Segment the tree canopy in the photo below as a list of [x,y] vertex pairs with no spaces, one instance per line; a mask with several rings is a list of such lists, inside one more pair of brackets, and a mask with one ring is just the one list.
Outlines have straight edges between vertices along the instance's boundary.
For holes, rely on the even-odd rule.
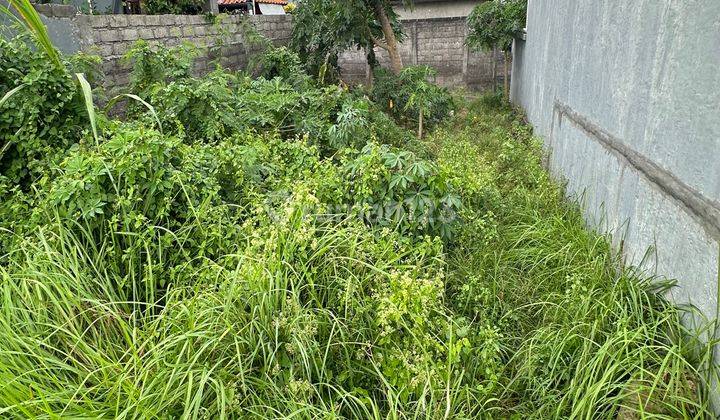
[[505,98],[509,98],[509,73],[510,51],[514,37],[525,26],[526,16],[527,0],[489,0],[476,6],[468,17],[468,35],[465,42],[471,49],[488,51],[497,48],[504,52],[504,92]]
[[466,41],[467,45],[474,49],[491,50],[496,47],[504,51],[509,51],[511,47],[514,36],[524,27],[526,14],[527,0],[492,0],[481,3],[475,7],[468,17],[468,36]]
[[401,41],[403,36],[400,24],[389,0],[349,0],[345,1],[329,0],[304,0],[295,11],[293,39],[293,48],[309,66],[312,72],[323,68],[332,67],[337,68],[337,61],[340,53],[350,48],[365,49],[368,53],[369,64],[374,67],[376,63],[373,51],[373,47],[379,47],[388,51],[393,72],[398,73],[403,68],[396,44]]

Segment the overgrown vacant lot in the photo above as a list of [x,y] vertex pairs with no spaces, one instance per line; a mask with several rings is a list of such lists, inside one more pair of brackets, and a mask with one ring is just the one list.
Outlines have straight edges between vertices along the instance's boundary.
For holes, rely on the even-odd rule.
[[[385,419],[494,418],[711,418],[702,383],[708,353],[685,337],[678,311],[661,296],[669,284],[644,280],[614,258],[606,238],[592,233],[540,164],[541,149],[520,117],[494,96],[467,102],[425,82],[426,69],[409,68],[399,77],[379,73],[373,89],[352,89],[320,84],[304,73],[297,57],[285,49],[271,49],[262,56],[258,78],[219,71],[201,79],[189,76],[190,54],[138,45],[130,54],[135,67],[124,119],[112,119],[96,108],[97,128],[90,125],[85,95],[71,72],[87,61],[67,57],[55,64],[47,53],[30,49],[22,40],[0,41],[0,93],[23,85],[1,105],[0,222],[0,411],[3,417],[204,418],[381,418]],[[419,140],[413,133],[421,111],[433,132]],[[418,90],[430,99],[415,109]]]

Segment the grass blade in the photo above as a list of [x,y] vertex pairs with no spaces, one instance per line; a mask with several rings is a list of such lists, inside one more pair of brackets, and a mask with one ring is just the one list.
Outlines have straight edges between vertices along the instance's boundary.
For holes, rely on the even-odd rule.
[[33,35],[39,47],[46,52],[52,62],[60,69],[65,69],[59,54],[55,48],[50,38],[46,27],[42,21],[40,16],[29,0],[8,0],[11,6],[15,8],[22,18],[27,28]]
[[[25,86],[26,85],[22,84],[7,92],[0,100],[0,109],[4,104],[4,103],[10,99],[13,95],[25,87]],[[4,144],[0,150],[0,159],[4,154],[7,149],[8,149],[12,142],[8,140],[8,142]]]
[[126,97],[134,100],[139,102],[149,110],[153,116],[157,123],[160,133],[163,134],[162,124],[153,106],[138,96],[134,94],[121,94],[112,98],[108,103],[105,108],[106,113],[120,98]]
[[96,145],[99,144],[99,140],[96,123],[95,109],[94,107],[92,95],[92,90],[88,82],[85,77],[83,73],[75,73],[81,87],[82,93],[84,97],[84,100],[91,126]]
[[26,86],[24,85],[20,85],[16,87],[7,92],[0,100],[0,107],[16,93]]

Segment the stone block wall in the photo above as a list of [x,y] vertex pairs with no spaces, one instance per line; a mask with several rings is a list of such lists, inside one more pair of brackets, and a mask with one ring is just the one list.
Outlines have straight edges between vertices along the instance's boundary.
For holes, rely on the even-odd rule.
[[[470,51],[464,44],[467,33],[466,17],[453,17],[451,18],[436,18],[404,20],[402,22],[406,36],[400,46],[400,50],[404,65],[427,65],[437,70],[436,83],[449,87],[466,87],[470,89],[484,89],[492,86],[493,80],[502,77],[502,56],[499,54]],[[369,73],[364,50],[348,51],[341,56],[339,61],[343,78],[350,83],[367,83]],[[388,67],[388,57],[386,51],[376,48],[375,52],[382,67]]]
[[66,5],[36,5],[56,46],[65,53],[73,53],[81,51],[101,56],[105,87],[121,87],[128,83],[130,67],[122,58],[137,40],[145,40],[151,44],[174,46],[187,42],[199,48],[200,54],[196,61],[196,72],[200,74],[210,70],[214,62],[220,62],[222,66],[234,70],[245,69],[252,49],[244,39],[244,25],[249,24],[276,45],[286,45],[292,36],[292,17],[287,15],[275,16],[262,15],[256,16],[220,16],[213,22],[201,15],[88,15],[60,14],[58,9]]
[[[286,44],[290,38],[292,30],[292,22],[290,16],[225,16],[214,23],[209,22],[205,16],[167,15],[101,15],[99,16],[81,16],[76,19],[81,28],[81,49],[100,55],[103,60],[103,70],[106,76],[106,85],[119,86],[127,84],[130,69],[122,57],[138,39],[145,40],[152,44],[161,44],[167,46],[174,46],[187,42],[199,48],[201,52],[196,62],[197,73],[207,72],[210,68],[213,60],[218,60],[224,67],[236,70],[245,68],[251,47],[244,41],[242,19],[246,19],[262,34],[277,44]],[[219,46],[219,57],[209,49],[213,46]]]
[[[276,45],[287,45],[292,35],[292,17],[288,15],[221,16],[213,24],[204,16],[166,15],[75,15],[66,11],[69,6],[51,5],[37,5],[56,46],[65,53],[83,51],[101,56],[106,87],[122,87],[128,83],[130,67],[121,59],[135,41],[142,39],[154,44],[172,46],[188,42],[200,48],[202,52],[196,61],[196,72],[200,74],[209,70],[213,62],[220,62],[224,67],[234,70],[244,69],[252,52],[243,38],[243,25],[248,22]],[[465,17],[411,19],[402,21],[406,35],[400,47],[404,65],[429,65],[437,70],[436,83],[449,87],[464,87],[474,90],[486,89],[502,76],[502,54],[472,52],[464,45],[467,29]],[[342,77],[347,83],[367,83],[369,74],[365,52],[355,50],[344,53],[340,58]],[[388,66],[387,52],[377,49],[376,53],[382,66]],[[222,45],[219,49],[209,47]],[[62,6],[64,10],[54,10]]]

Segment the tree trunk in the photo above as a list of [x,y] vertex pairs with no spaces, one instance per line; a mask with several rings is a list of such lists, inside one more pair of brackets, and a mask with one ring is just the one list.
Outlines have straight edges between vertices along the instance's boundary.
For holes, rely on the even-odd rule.
[[493,46],[492,55],[492,76],[493,94],[497,93],[498,88],[497,79],[497,48]]
[[509,101],[509,63],[510,59],[509,54],[506,50],[504,53],[504,96],[507,101]]
[[374,50],[372,45],[370,45],[365,47],[367,66],[367,79],[368,87],[372,88],[374,81],[374,70],[378,64]]
[[377,0],[374,2],[375,6],[375,13],[376,17],[380,23],[381,27],[386,43],[386,45],[390,61],[391,69],[394,74],[399,74],[403,67],[402,60],[398,50],[398,46],[396,38],[389,19],[382,2],[383,1]]
[[422,138],[423,132],[423,112],[421,109],[419,112],[419,117],[418,134],[418,138]]

